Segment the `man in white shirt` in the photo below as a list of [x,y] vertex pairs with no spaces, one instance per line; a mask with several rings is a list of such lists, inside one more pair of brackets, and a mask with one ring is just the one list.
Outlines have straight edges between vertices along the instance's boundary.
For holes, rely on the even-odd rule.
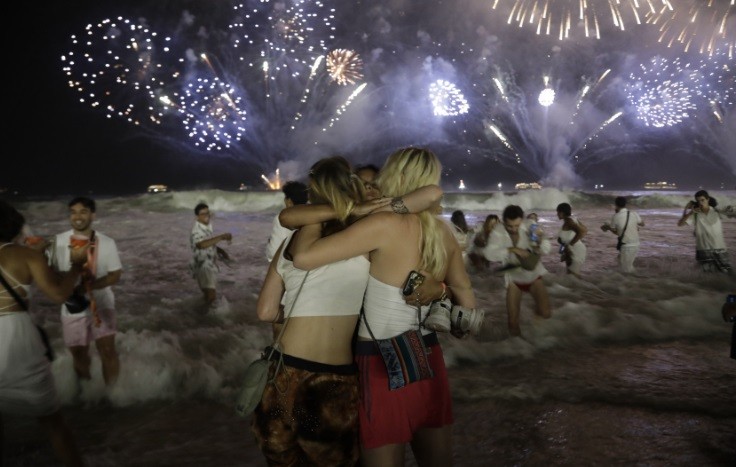
[[[289,181],[281,188],[284,195],[284,202],[285,208],[291,207],[295,205],[306,204],[308,199],[307,186],[301,182],[295,181]],[[267,244],[266,251],[266,257],[269,263],[270,263],[281,244],[291,231],[280,224],[278,213],[273,220],[272,231]]]
[[101,359],[103,378],[107,386],[115,382],[119,374],[119,361],[115,346],[116,324],[115,299],[111,286],[119,282],[122,272],[122,267],[115,242],[112,238],[92,229],[92,224],[95,219],[96,205],[94,200],[84,197],[78,197],[68,203],[72,229],[56,236],[50,254],[51,267],[61,272],[71,270],[70,245],[75,241],[87,239],[91,242],[90,251],[81,283],[77,287],[74,294],[61,306],[61,319],[64,341],[72,355],[76,374],[83,379],[91,379],[90,366],[89,344],[94,341]]
[[216,274],[219,269],[216,262],[218,256],[227,261],[228,255],[216,245],[221,241],[232,241],[232,233],[225,233],[214,236],[213,227],[210,221],[211,215],[208,205],[200,202],[194,209],[196,220],[190,235],[190,245],[192,252],[192,258],[189,265],[192,275],[197,281],[209,308],[216,308]]
[[733,275],[733,270],[724,238],[720,212],[716,209],[717,201],[704,190],[699,190],[695,195],[695,200],[688,203],[684,209],[682,217],[678,222],[678,226],[690,225],[694,227],[694,231],[696,243],[696,259],[704,272],[721,272]]
[[627,201],[625,197],[621,196],[615,198],[615,213],[610,223],[602,224],[601,231],[609,231],[618,236],[620,248],[617,246],[619,253],[618,258],[619,266],[622,272],[627,273],[632,273],[636,270],[633,265],[635,259],[638,253],[640,244],[639,235],[639,228],[645,225],[637,213],[626,208]]

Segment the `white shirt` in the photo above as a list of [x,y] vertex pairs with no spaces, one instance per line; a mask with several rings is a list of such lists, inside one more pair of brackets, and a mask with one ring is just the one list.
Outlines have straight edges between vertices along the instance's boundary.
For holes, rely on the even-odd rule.
[[[95,278],[105,277],[110,272],[118,271],[122,269],[121,263],[115,241],[109,237],[95,230],[95,236],[97,244],[97,261]],[[71,269],[70,253],[68,247],[73,230],[56,235],[52,253],[50,259],[51,265],[55,270],[63,272],[67,271]],[[98,310],[115,310],[115,301],[113,292],[111,286],[100,289],[93,290],[94,296]],[[73,316],[66,310],[66,306],[62,304],[61,309],[62,316]],[[86,316],[91,316],[91,312],[88,310],[84,312]],[[75,314],[74,316],[80,316],[80,314]]]
[[291,232],[291,230],[282,226],[279,221],[279,217],[277,214],[273,220],[271,233],[266,248],[266,258],[270,264],[278,249],[286,238]]
[[[504,265],[519,265],[519,260],[517,255],[508,251],[508,249],[514,246],[511,237],[502,224],[494,228],[489,237],[487,245],[483,250],[483,255],[490,261],[500,261]],[[526,270],[522,268],[513,269],[504,274],[506,286],[511,282],[526,284],[532,283],[538,278],[548,272],[540,260],[533,270]],[[516,248],[531,250],[531,245],[528,231],[530,223],[524,222],[519,226],[519,238]],[[539,240],[539,250],[540,254],[546,254],[550,252],[551,248],[549,240],[546,236],[542,236]]]
[[699,212],[693,213],[686,221],[687,225],[695,225],[696,250],[726,249],[726,245],[724,239],[720,215],[712,206],[707,213]]
[[626,225],[627,213],[630,213],[628,224],[622,240],[625,245],[630,246],[638,246],[640,243],[639,234],[638,230],[641,219],[637,212],[629,210],[625,208],[621,208],[612,218],[610,225],[619,236]]

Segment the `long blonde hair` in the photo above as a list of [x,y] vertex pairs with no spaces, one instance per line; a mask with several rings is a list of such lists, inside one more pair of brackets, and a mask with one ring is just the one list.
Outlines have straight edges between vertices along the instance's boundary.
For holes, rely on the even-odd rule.
[[337,214],[337,221],[324,223],[323,235],[328,235],[342,229],[354,220],[350,215],[356,204],[364,201],[364,189],[362,181],[352,173],[350,164],[343,156],[334,156],[321,159],[312,166],[309,172],[310,181],[309,198],[313,204],[330,204]]
[[[419,188],[429,185],[439,185],[442,167],[436,155],[427,149],[409,147],[397,151],[390,155],[380,172],[377,181],[383,195],[390,197],[400,197]],[[425,211],[418,214],[422,229],[421,234],[421,261],[419,267],[429,272],[435,277],[439,277],[445,267],[447,253],[444,248],[443,225],[432,213]]]

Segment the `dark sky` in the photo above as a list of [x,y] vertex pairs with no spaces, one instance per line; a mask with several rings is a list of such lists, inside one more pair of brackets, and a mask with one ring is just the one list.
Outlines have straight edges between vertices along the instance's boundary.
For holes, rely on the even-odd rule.
[[[241,182],[261,188],[260,173],[270,174],[277,167],[289,175],[301,175],[317,157],[340,152],[356,163],[370,162],[380,165],[388,153],[405,144],[427,145],[437,152],[446,167],[445,189],[453,188],[461,178],[470,188],[483,189],[520,181],[559,180],[559,172],[571,171],[577,188],[590,188],[598,182],[613,188],[636,188],[646,181],[671,180],[683,188],[733,186],[736,182],[736,108],[724,107],[725,123],[720,126],[706,119],[704,110],[677,127],[653,131],[638,123],[621,93],[631,72],[655,56],[697,61],[699,55],[660,47],[650,30],[632,24],[626,32],[604,30],[604,40],[573,38],[562,42],[505,24],[505,17],[489,11],[488,2],[460,0],[451,2],[394,0],[379,2],[356,2],[347,10],[342,2],[325,2],[336,9],[334,41],[321,29],[307,39],[314,42],[320,35],[330,48],[352,48],[363,56],[366,88],[327,133],[321,131],[353,87],[339,88],[322,74],[311,83],[310,101],[299,107],[308,72],[297,79],[274,75],[267,104],[261,71],[245,68],[231,45],[233,13],[230,3],[205,0],[116,1],[83,1],[20,6],[24,27],[10,53],[7,93],[11,104],[10,127],[5,169],[0,174],[0,186],[30,194],[94,193],[117,194],[141,192],[151,183],[164,183],[175,189],[205,188],[235,189]],[[60,56],[74,49],[69,36],[82,33],[86,24],[121,14],[173,38],[171,55],[195,57],[205,52],[214,64],[210,72],[237,88],[247,115],[245,137],[230,150],[212,153],[195,149],[176,115],[169,113],[161,126],[140,128],[79,102],[80,94],[68,87]],[[447,79],[461,88],[471,108],[468,114],[455,117],[434,118],[425,89],[434,79]],[[524,100],[522,125],[514,124],[491,80],[502,71]],[[584,80],[596,79],[608,67],[613,72],[584,102],[573,123],[577,133],[568,130],[571,111]],[[592,130],[621,108],[626,112],[571,163],[566,160]],[[488,121],[503,123],[524,162],[515,164],[511,153],[483,128]],[[544,75],[549,75],[559,98],[543,115],[535,101]],[[182,67],[181,83],[170,83],[168,93],[202,75],[204,66],[193,61],[180,65],[169,59],[166,65]],[[273,60],[289,64],[298,57],[311,61],[315,55],[299,51]],[[297,109],[305,115],[293,133],[288,128]],[[115,105],[123,105],[127,95],[112,98]]]

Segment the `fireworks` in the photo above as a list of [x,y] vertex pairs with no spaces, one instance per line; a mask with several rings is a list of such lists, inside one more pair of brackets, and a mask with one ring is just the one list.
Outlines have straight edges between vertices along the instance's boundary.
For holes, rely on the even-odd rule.
[[[494,98],[487,102],[484,110],[483,129],[486,140],[490,142],[500,142],[503,147],[499,148],[497,143],[493,155],[495,160],[506,165],[522,165],[549,186],[574,186],[577,182],[574,163],[591,164],[600,160],[595,154],[596,148],[591,151],[587,147],[623,115],[620,111],[609,113],[609,109],[596,107],[592,101],[603,92],[601,83],[609,71],[604,72],[597,80],[583,79],[579,90],[574,94],[560,92],[559,97],[550,86],[550,76],[543,76],[544,88],[535,100],[516,82],[514,71],[504,72],[498,69],[496,75],[487,82],[497,90]],[[549,111],[548,106],[555,102],[554,112]]]
[[545,35],[556,36],[560,40],[570,38],[572,29],[576,27],[582,28],[586,37],[601,38],[601,28],[604,21],[608,22],[620,30],[625,30],[625,18],[633,18],[636,24],[642,24],[641,12],[643,8],[652,13],[657,5],[663,8],[671,8],[669,0],[515,0],[494,0],[491,8],[495,10],[500,4],[512,6],[507,19],[508,24],[516,23],[521,27],[527,26],[535,28],[537,35]]
[[538,99],[539,104],[545,107],[548,107],[554,103],[555,93],[553,89],[549,88],[544,88],[540,93]]
[[691,47],[696,48],[701,53],[711,54],[719,47],[729,49],[729,55],[733,57],[736,46],[736,32],[733,28],[736,24],[736,0],[672,0],[673,8],[662,7],[654,11],[648,12],[646,16],[647,23],[657,26],[660,33],[658,40],[670,47],[676,43],[681,43],[687,52]]
[[626,88],[627,95],[630,103],[633,107],[637,118],[647,126],[658,128],[676,125],[689,117],[691,112],[695,110],[694,93],[688,83],[692,81],[693,72],[689,66],[682,67],[679,58],[671,61],[661,57],[655,57],[649,63],[649,67],[640,64],[639,73],[632,73]]
[[263,60],[271,62],[269,68],[277,72],[289,70],[292,76],[298,76],[307,65],[311,55],[326,52],[328,42],[334,38],[334,9],[328,9],[321,1],[293,0],[289,2],[262,0],[251,6],[241,3],[234,6],[235,17],[228,27],[232,34],[232,44],[239,52],[241,61],[247,62],[249,67],[262,67]]
[[337,49],[330,52],[327,56],[327,69],[330,75],[331,79],[341,85],[353,84],[357,81],[363,78],[362,71],[363,63],[360,57],[355,51],[343,49]]
[[204,146],[208,151],[228,148],[235,142],[240,140],[245,130],[246,112],[240,106],[242,101],[232,86],[216,77],[212,79],[198,79],[196,84],[191,84],[187,86],[180,98],[178,110],[184,117],[183,123],[188,132],[190,137],[194,139],[196,146]]
[[169,54],[169,38],[161,38],[147,27],[118,16],[115,20],[106,19],[94,25],[89,24],[82,35],[71,35],[72,49],[61,57],[69,86],[83,95],[79,101],[104,110],[108,117],[119,117],[136,125],[148,123],[160,124],[163,114],[156,104],[158,92],[178,78],[178,72],[162,65],[163,60],[173,61]]
[[454,84],[444,80],[437,80],[429,86],[429,97],[433,107],[433,112],[435,116],[455,116],[467,113],[469,109],[469,104],[459,89]]

